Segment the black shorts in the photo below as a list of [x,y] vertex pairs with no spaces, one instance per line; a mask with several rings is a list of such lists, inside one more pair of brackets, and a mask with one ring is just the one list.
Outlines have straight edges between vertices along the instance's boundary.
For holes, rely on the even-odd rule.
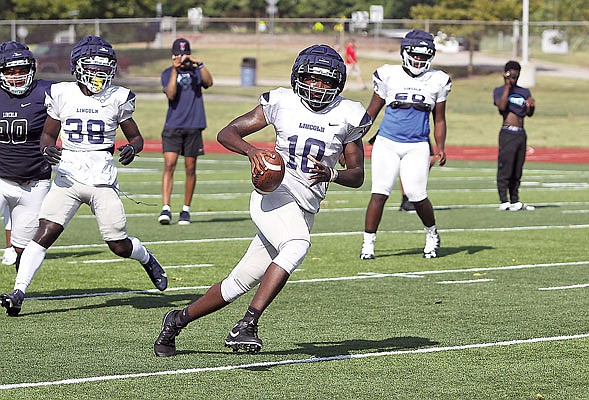
[[204,148],[202,136],[202,129],[186,129],[178,128],[176,129],[164,129],[162,132],[162,142],[163,152],[174,152],[186,157],[196,157],[204,155]]

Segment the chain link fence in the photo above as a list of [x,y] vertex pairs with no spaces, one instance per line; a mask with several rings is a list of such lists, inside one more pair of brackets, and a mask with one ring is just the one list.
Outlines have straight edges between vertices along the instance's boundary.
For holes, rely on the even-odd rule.
[[[55,20],[26,20],[0,21],[0,41],[15,40],[28,44],[38,57],[44,58],[40,66],[48,72],[69,72],[69,52],[71,45],[86,35],[100,35],[113,44],[117,50],[135,49],[137,54],[146,49],[161,49],[161,53],[153,53],[167,58],[171,44],[176,37],[182,36],[202,47],[210,46],[270,48],[283,47],[301,48],[311,43],[327,43],[341,50],[348,36],[353,36],[364,51],[397,52],[400,40],[409,29],[422,29],[436,34],[436,47],[443,52],[460,52],[468,50],[497,53],[505,57],[516,58],[520,52],[522,25],[521,21],[492,21],[383,19],[379,22],[361,21],[344,18],[323,19],[257,18],[188,18],[162,17],[137,19]],[[529,49],[532,57],[545,52],[563,55],[580,52],[589,52],[589,21],[572,22],[529,22]],[[122,63],[125,68],[133,65],[133,59],[129,58]]]

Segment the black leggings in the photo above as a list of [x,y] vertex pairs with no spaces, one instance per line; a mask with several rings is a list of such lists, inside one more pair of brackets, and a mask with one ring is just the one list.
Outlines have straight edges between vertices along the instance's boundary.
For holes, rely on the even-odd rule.
[[527,136],[524,130],[517,132],[502,129],[499,134],[498,163],[497,182],[497,186],[499,197],[501,203],[508,202],[515,203],[519,201],[519,190],[526,153]]

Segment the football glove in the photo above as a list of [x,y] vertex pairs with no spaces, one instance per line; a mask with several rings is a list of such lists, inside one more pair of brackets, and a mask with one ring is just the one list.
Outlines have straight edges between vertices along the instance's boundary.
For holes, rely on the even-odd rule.
[[52,165],[57,165],[60,161],[61,159],[62,149],[54,145],[47,145],[43,147],[42,154],[45,159],[48,163]]
[[131,144],[127,144],[118,148],[119,152],[120,152],[119,157],[119,161],[122,165],[126,165],[130,164],[133,160],[136,154],[135,149]]

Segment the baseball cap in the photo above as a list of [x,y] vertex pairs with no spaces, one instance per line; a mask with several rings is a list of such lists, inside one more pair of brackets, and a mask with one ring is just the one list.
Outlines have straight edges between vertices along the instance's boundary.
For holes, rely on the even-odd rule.
[[186,39],[182,38],[178,38],[180,39],[176,39],[173,43],[172,50],[172,54],[174,55],[191,54],[190,46],[189,42]]

